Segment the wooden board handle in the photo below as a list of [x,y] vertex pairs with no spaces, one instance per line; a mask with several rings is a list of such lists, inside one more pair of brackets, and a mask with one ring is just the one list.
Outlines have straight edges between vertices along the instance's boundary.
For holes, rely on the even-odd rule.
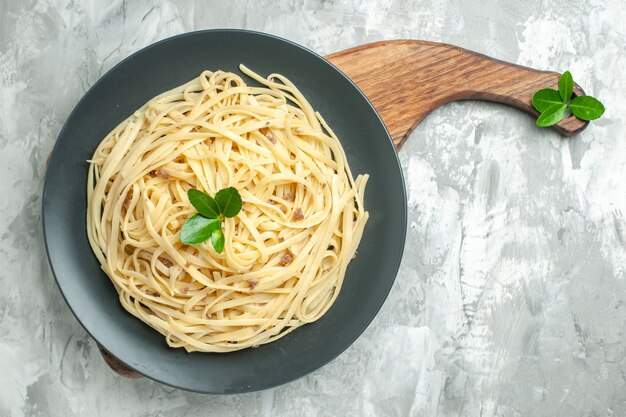
[[[531,100],[533,93],[542,88],[557,88],[559,73],[533,69],[501,61],[451,45],[415,40],[397,40],[371,43],[329,55],[326,58],[348,76],[362,90],[372,103],[386,125],[396,146],[400,147],[418,123],[440,105],[454,101],[475,99],[491,101],[511,105],[536,117],[539,115],[532,106]],[[556,131],[565,136],[571,136],[583,130],[588,123],[571,116],[552,126]],[[574,91],[576,95],[584,95],[582,88],[575,84]]]

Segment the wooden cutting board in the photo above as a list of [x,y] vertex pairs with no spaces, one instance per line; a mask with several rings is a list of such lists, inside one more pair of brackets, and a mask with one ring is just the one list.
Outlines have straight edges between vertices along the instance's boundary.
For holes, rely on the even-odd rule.
[[[542,88],[558,88],[559,72],[541,71],[497,60],[490,57],[447,44],[412,40],[395,40],[371,43],[329,55],[325,57],[348,76],[367,96],[383,120],[398,150],[417,124],[435,109],[446,103],[462,100],[484,100],[506,104],[520,109],[536,118],[539,114],[532,106],[531,100],[533,93]],[[589,124],[572,116],[561,121],[552,127],[561,135],[570,136],[582,131]],[[103,358],[114,371],[125,377],[136,378],[142,376],[126,366],[100,347]],[[582,88],[574,84],[575,95],[584,95]]]
[[[418,123],[432,111],[445,103],[462,100],[484,100],[506,104],[520,109],[536,118],[540,115],[531,104],[532,95],[541,88],[558,88],[559,72],[541,71],[505,62],[451,45],[415,40],[395,40],[371,43],[329,55],[325,57],[355,82],[370,100],[383,120],[395,144],[399,148]],[[556,131],[566,137],[581,132],[589,123],[571,116],[552,126]],[[584,95],[582,88],[575,83],[573,92],[577,95]]]

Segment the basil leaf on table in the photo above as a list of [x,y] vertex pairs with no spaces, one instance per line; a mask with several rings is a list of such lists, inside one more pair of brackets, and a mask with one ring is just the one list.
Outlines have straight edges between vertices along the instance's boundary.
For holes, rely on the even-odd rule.
[[555,90],[549,88],[545,88],[538,91],[533,95],[532,99],[532,103],[534,107],[538,112],[542,113],[552,105],[561,104],[562,102],[559,92]]
[[538,90],[532,97],[532,105],[540,114],[536,122],[537,126],[546,127],[556,124],[566,116],[568,108],[575,117],[584,121],[594,120],[602,116],[605,110],[601,102],[593,97],[589,96],[577,96],[572,99],[574,82],[571,72],[567,71],[561,75],[558,84],[559,91],[548,88]]
[[190,245],[201,243],[205,241],[211,237],[213,232],[221,227],[221,220],[214,218],[209,218],[205,217],[200,214],[196,214],[186,220],[180,232],[180,241],[185,244]]
[[578,118],[587,121],[598,119],[604,113],[605,109],[604,105],[599,101],[593,97],[589,96],[578,96],[573,99],[570,104],[570,109],[572,113]]
[[214,219],[219,217],[220,209],[216,201],[211,197],[205,193],[196,189],[189,189],[187,194],[189,198],[190,202],[196,210],[205,217]]
[[573,92],[573,78],[570,72],[566,70],[561,76],[558,83],[559,90],[559,94],[561,98],[563,103],[567,103],[571,97]]
[[564,116],[567,110],[567,105],[564,103],[558,103],[560,104],[555,104],[547,108],[539,117],[536,122],[537,126],[544,127],[550,126],[555,124],[561,120]]
[[233,187],[229,187],[219,191],[215,196],[215,200],[219,207],[220,213],[224,216],[228,218],[236,216],[242,208],[242,200],[240,195],[238,191]]

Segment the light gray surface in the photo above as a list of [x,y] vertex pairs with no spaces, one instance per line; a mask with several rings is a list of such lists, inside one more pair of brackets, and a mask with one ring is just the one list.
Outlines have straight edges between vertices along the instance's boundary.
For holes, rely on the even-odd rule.
[[[150,1],[37,2],[0,0],[0,292],[0,416],[464,416],[626,416],[626,128],[626,83],[622,72],[626,66],[626,9],[622,0],[530,1],[285,1],[166,1],[153,8]],[[395,286],[380,315],[361,338],[335,362],[297,382],[262,393],[217,397],[180,392],[147,380],[127,380],[114,375],[102,361],[96,347],[65,306],[45,260],[40,222],[40,202],[45,160],[66,117],[86,89],[111,66],[143,46],[177,33],[213,27],[237,27],[261,30],[289,38],[323,54],[380,39],[413,38],[451,43],[519,64],[560,71],[569,69],[586,91],[604,100],[608,113],[575,139],[565,139],[534,126],[531,118],[512,109],[485,103],[452,104],[435,112],[416,129],[401,153],[410,199],[410,228],[404,261]]]

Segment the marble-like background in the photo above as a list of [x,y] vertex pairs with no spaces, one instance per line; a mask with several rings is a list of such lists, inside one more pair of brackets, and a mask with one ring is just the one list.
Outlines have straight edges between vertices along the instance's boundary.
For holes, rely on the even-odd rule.
[[[626,7],[623,0],[490,0],[192,1],[104,0],[78,1],[0,0],[0,317],[0,416],[430,416],[626,416],[626,99]],[[409,191],[410,227],[405,256],[397,282],[384,308],[365,334],[337,360],[301,380],[263,393],[229,396],[206,396],[175,390],[145,379],[129,380],[116,376],[103,363],[95,345],[70,313],[55,285],[44,254],[39,213],[45,160],[66,117],[86,89],[114,64],[146,44],[182,32],[215,27],[249,28],[281,35],[324,54],[380,39],[411,38],[448,42],[519,64],[560,71],[568,69],[587,91],[602,99],[608,109],[605,117],[571,140],[535,127],[530,117],[500,105],[472,102],[448,105],[432,114],[416,130],[400,153]]]

